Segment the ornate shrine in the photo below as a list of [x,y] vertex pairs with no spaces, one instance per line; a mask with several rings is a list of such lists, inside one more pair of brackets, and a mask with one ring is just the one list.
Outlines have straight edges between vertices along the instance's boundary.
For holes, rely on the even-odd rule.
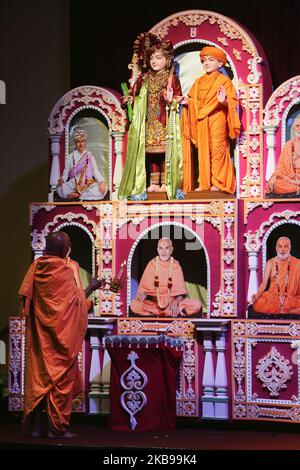
[[[94,295],[94,310],[89,316],[88,332],[80,355],[80,366],[85,385],[85,393],[74,402],[74,411],[92,414],[109,414],[111,394],[110,384],[112,348],[124,350],[121,391],[139,393],[137,409],[133,412],[123,399],[119,410],[130,429],[145,429],[148,375],[139,361],[140,351],[173,349],[182,356],[175,384],[177,416],[199,419],[265,420],[300,422],[299,359],[300,322],[296,319],[251,319],[249,304],[261,281],[266,263],[279,236],[288,235],[294,248],[300,228],[300,198],[265,198],[266,183],[272,175],[284,144],[291,137],[291,124],[300,113],[300,76],[293,77],[273,91],[267,59],[258,42],[234,20],[211,11],[193,10],[174,14],[154,26],[150,31],[173,42],[182,88],[188,87],[190,78],[184,71],[187,58],[195,63],[194,53],[203,45],[215,45],[226,52],[234,85],[239,97],[242,132],[233,151],[237,180],[237,195],[221,199],[213,195],[206,199],[161,200],[137,202],[118,201],[117,194],[123,169],[127,135],[126,118],[118,92],[95,86],[79,87],[70,91],[57,102],[49,117],[50,171],[48,202],[34,202],[30,204],[31,247],[34,258],[42,256],[45,246],[45,238],[51,231],[66,230],[75,246],[75,259],[81,265],[83,275],[98,276],[110,282],[117,274],[125,260],[124,285],[118,294],[103,289]],[[143,268],[156,253],[157,239],[163,236],[173,238],[174,258],[179,259],[187,282],[201,293],[202,312],[198,318],[136,318],[131,316],[130,309]],[[105,160],[103,168],[109,191],[107,200],[70,202],[58,200],[55,191],[71,146],[72,129],[79,124],[87,125],[93,136],[92,142],[99,166]],[[10,320],[10,411],[22,411],[24,356],[24,326],[19,318],[15,317]],[[127,369],[134,370],[144,384],[142,388],[129,389],[124,376]],[[300,254],[295,246],[293,255],[300,258]]]

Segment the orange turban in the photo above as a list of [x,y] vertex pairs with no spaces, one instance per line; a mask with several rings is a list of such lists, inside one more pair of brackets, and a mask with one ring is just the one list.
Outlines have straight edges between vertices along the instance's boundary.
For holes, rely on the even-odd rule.
[[209,56],[213,57],[219,61],[223,63],[223,65],[225,65],[227,61],[227,58],[225,53],[220,49],[216,47],[212,46],[205,46],[200,52],[200,57],[201,61],[203,60],[205,56]]

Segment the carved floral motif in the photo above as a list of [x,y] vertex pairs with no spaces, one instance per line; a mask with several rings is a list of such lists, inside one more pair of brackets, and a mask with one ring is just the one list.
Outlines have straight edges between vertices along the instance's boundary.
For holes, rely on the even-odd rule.
[[256,367],[256,375],[263,384],[263,388],[267,388],[271,396],[279,396],[280,392],[287,387],[286,382],[290,380],[293,374],[292,370],[292,366],[288,365],[290,364],[289,360],[284,358],[277,350],[276,347],[273,346],[267,355],[260,359]]

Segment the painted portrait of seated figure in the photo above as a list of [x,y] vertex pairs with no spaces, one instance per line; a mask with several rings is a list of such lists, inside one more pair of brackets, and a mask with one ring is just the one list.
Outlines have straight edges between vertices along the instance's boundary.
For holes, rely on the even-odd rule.
[[294,120],[291,129],[291,138],[285,143],[275,170],[267,184],[266,193],[268,197],[293,197],[297,198],[300,197],[300,114],[298,114]]
[[258,290],[252,297],[251,318],[278,318],[282,319],[287,318],[300,318],[300,259],[291,255],[292,247],[290,238],[286,236],[280,236],[276,242],[276,255],[268,259],[265,269],[263,279]]
[[178,260],[172,257],[174,248],[171,238],[163,237],[157,241],[157,255],[149,261],[145,268],[139,283],[135,298],[131,301],[130,308],[130,312],[132,316],[178,317],[200,317],[202,308],[200,299],[192,297],[189,293],[186,285],[182,268]]
[[[100,200],[107,199],[108,195],[108,157],[107,152],[108,144],[103,141],[103,130],[99,126],[100,122],[92,118],[84,118],[79,120],[72,126],[70,126],[69,145],[69,152],[66,157],[64,169],[58,182],[56,192],[60,200],[68,201],[87,200]],[[97,146],[97,140],[99,141]]]

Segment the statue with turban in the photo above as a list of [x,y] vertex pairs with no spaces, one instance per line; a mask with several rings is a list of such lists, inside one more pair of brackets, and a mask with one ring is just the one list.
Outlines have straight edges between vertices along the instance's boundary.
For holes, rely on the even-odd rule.
[[86,131],[78,126],[74,131],[73,138],[76,148],[76,149],[67,156],[64,170],[61,177],[58,182],[56,190],[59,196],[64,199],[72,200],[76,199],[87,200],[102,200],[105,196],[107,192],[107,185],[98,168],[94,155],[86,149],[87,135]]
[[234,139],[240,134],[240,122],[237,110],[238,101],[234,87],[230,79],[218,70],[227,63],[227,56],[221,49],[211,46],[205,46],[200,53],[200,59],[203,64],[206,73],[195,81],[188,95],[188,107],[183,109],[182,117],[183,151],[184,191],[192,191],[193,187],[194,174],[191,148],[193,144],[198,150],[198,166],[199,170],[197,190],[221,191],[231,194],[235,193],[236,181],[234,168],[230,154],[230,139]]

